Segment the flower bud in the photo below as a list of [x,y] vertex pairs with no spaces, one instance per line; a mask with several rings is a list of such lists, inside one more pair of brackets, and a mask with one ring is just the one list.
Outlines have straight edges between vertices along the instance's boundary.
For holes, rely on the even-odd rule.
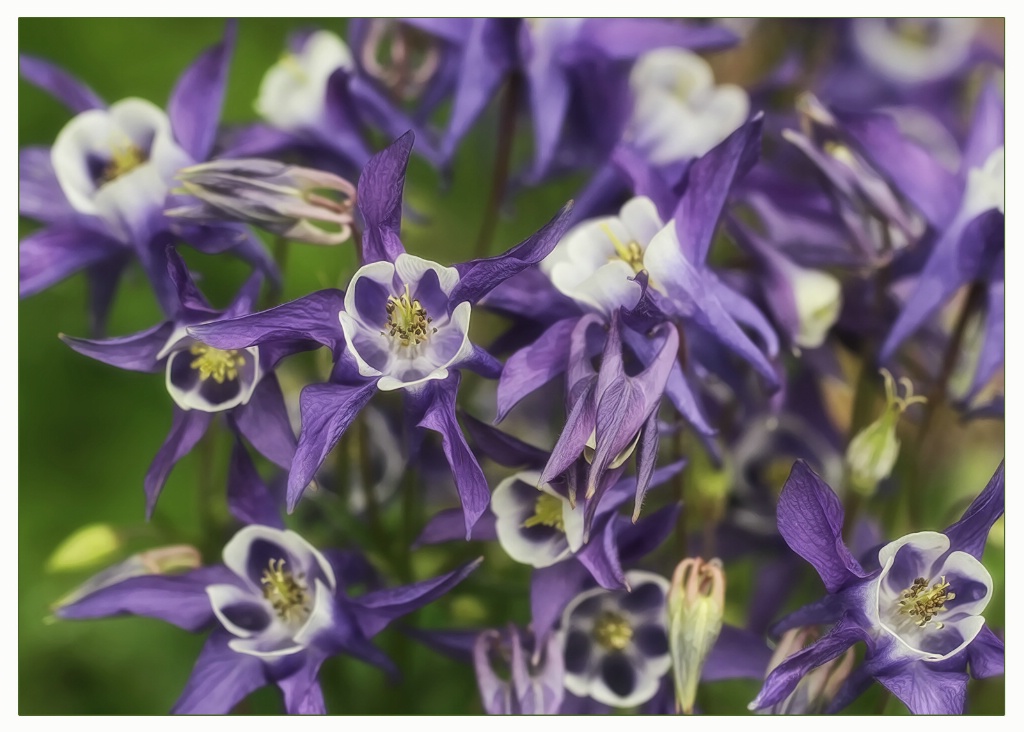
[[670,651],[675,682],[677,709],[687,714],[692,713],[703,665],[721,630],[724,611],[725,578],[721,563],[717,558],[707,562],[700,558],[688,558],[679,563],[674,572],[668,598]]
[[898,396],[895,379],[885,368],[880,371],[885,381],[886,407],[882,415],[855,435],[847,448],[846,461],[851,489],[865,497],[873,496],[879,482],[889,476],[899,455],[900,442],[896,434],[896,429],[899,418],[911,405],[926,402],[925,396],[914,396],[912,383],[904,376],[899,383],[904,387],[905,397]]
[[91,524],[78,529],[61,542],[47,560],[46,567],[47,572],[66,572],[82,570],[98,565],[113,558],[122,547],[124,541],[114,528],[107,524]]
[[195,197],[200,202],[165,211],[166,215],[196,223],[210,223],[227,219],[254,225],[286,238],[318,245],[333,245],[342,243],[350,238],[356,189],[349,181],[328,172],[289,165],[265,159],[249,158],[233,160],[218,160],[182,169],[177,176],[183,186],[179,191]]
[[[854,649],[850,647],[843,655],[817,667],[802,677],[796,689],[782,702],[758,711],[759,714],[820,714],[824,712],[842,684],[849,676],[855,661]],[[817,640],[818,634],[812,627],[791,628],[784,633],[775,649],[766,671],[766,677],[780,664],[788,658]]]

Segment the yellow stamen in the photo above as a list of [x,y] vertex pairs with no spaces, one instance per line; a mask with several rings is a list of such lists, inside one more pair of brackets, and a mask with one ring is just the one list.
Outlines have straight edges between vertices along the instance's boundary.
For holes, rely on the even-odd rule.
[[606,611],[599,616],[593,631],[593,637],[602,647],[608,650],[622,650],[628,646],[633,636],[633,630],[627,619],[617,613]]
[[644,270],[644,253],[639,243],[635,241],[631,241],[625,244],[619,239],[607,223],[601,223],[600,227],[605,234],[611,241],[616,251],[617,257],[613,257],[611,261],[617,258],[625,262],[632,268],[636,274]]
[[380,334],[397,338],[401,346],[419,345],[428,339],[429,335],[438,330],[429,326],[432,320],[418,300],[411,300],[409,285],[405,284],[405,292],[400,297],[390,296],[386,304],[387,319],[386,326],[387,330]]
[[941,629],[945,626],[941,622],[932,620],[938,613],[947,610],[944,606],[946,602],[955,599],[956,594],[948,591],[949,586],[944,576],[929,589],[927,580],[921,577],[916,578],[911,586],[902,592],[897,602],[900,613],[910,616],[919,627],[923,628],[927,626],[929,622],[934,622],[937,629]]
[[103,183],[108,183],[128,173],[146,162],[147,158],[140,148],[129,141],[127,143],[113,146],[111,159],[102,172],[101,179]]
[[560,499],[542,491],[535,504],[534,515],[529,517],[523,522],[522,526],[527,528],[542,525],[554,528],[564,533],[565,529],[563,514],[563,504]]
[[280,58],[279,65],[288,72],[300,83],[308,83],[309,77],[305,69],[299,61],[296,55],[291,53],[285,52]]
[[245,358],[239,350],[222,350],[214,348],[202,343],[195,343],[190,348],[190,353],[197,357],[190,363],[191,369],[199,369],[201,381],[205,381],[212,376],[218,384],[222,384],[226,380],[233,380],[237,378],[239,373],[239,368],[245,364]]
[[279,618],[288,622],[301,619],[309,614],[308,595],[305,586],[299,581],[304,575],[300,574],[298,580],[291,572],[284,570],[285,560],[281,559],[277,560],[271,559],[261,578],[262,589],[264,597],[269,601]]

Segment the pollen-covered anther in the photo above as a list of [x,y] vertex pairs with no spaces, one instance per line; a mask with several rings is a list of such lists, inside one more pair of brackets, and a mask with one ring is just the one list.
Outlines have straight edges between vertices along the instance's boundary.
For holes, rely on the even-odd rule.
[[245,364],[245,358],[239,350],[223,350],[211,347],[201,343],[195,343],[190,348],[190,353],[197,357],[190,362],[191,369],[199,369],[201,381],[205,381],[211,377],[219,384],[236,379],[239,373],[239,368]]
[[956,594],[948,591],[950,586],[943,575],[939,581],[933,584],[929,590],[928,581],[921,577],[916,578],[911,586],[902,592],[898,601],[900,613],[910,616],[918,626],[924,628],[932,621],[938,630],[944,627],[943,623],[932,619],[939,613],[945,610],[945,603],[954,599]]
[[523,522],[522,526],[528,528],[540,525],[551,527],[563,532],[565,531],[565,526],[563,514],[563,505],[560,499],[547,493],[542,492],[535,503],[534,514]]
[[601,224],[601,228],[611,241],[616,251],[616,256],[610,260],[620,259],[630,266],[636,274],[644,270],[644,252],[639,243],[635,241],[624,243],[619,239],[607,224]]
[[599,617],[594,625],[593,636],[597,643],[607,650],[622,650],[629,645],[633,637],[633,628],[625,617],[615,612],[605,611]]
[[263,596],[268,600],[278,617],[287,622],[292,622],[303,619],[310,613],[309,600],[306,588],[301,582],[302,574],[296,578],[291,572],[284,569],[285,559],[271,559],[261,577]]
[[385,307],[387,315],[386,331],[381,331],[381,335],[387,335],[398,339],[401,346],[417,346],[426,341],[431,334],[437,331],[436,327],[429,326],[432,320],[418,300],[411,300],[408,283],[401,297],[389,296]]
[[102,183],[108,183],[130,172],[141,165],[147,162],[147,158],[141,149],[129,142],[125,144],[112,146],[111,159],[104,168],[101,175]]

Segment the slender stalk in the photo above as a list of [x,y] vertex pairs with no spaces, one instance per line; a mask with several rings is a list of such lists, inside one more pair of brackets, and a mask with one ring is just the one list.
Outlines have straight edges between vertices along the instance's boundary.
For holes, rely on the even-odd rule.
[[486,256],[491,244],[497,225],[500,209],[506,193],[513,145],[516,127],[518,100],[521,94],[522,78],[520,72],[512,72],[505,87],[498,132],[497,145],[489,200],[477,239],[474,255],[478,259]]

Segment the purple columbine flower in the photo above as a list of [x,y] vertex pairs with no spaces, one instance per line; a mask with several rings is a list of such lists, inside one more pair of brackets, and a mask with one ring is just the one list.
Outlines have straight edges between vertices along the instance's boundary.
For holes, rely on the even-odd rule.
[[253,524],[240,530],[223,549],[223,564],[204,567],[179,575],[147,574],[101,585],[96,590],[58,608],[55,614],[64,619],[87,619],[129,614],[158,618],[193,632],[213,628],[173,713],[226,714],[254,690],[275,683],[283,693],[287,713],[315,714],[326,712],[317,674],[322,661],[341,652],[391,670],[392,664],[370,639],[395,619],[417,609],[446,593],[479,565],[479,560],[452,572],[411,585],[372,591],[355,598],[347,596],[346,584],[364,581],[364,564],[350,553],[336,552],[321,553],[297,533],[281,528]]
[[906,704],[913,714],[963,714],[969,669],[976,679],[1003,673],[1003,642],[985,626],[982,614],[992,595],[992,578],[980,560],[990,528],[1004,511],[1004,470],[1002,464],[960,520],[942,532],[923,531],[910,534],[880,548],[877,569],[864,569],[842,541],[843,511],[836,494],[802,462],[797,462],[779,498],[778,528],[791,548],[815,567],[829,591],[827,597],[792,613],[775,626],[776,632],[810,624],[832,624],[831,630],[815,643],[789,657],[767,676],[764,686],[750,707],[755,710],[781,703],[812,670],[836,658],[860,640],[868,647],[863,663],[836,694],[828,711],[838,711],[860,695],[875,678]]
[[65,104],[77,115],[61,130],[52,148],[28,147],[19,152],[19,213],[43,222],[45,227],[22,240],[19,253],[19,296],[32,296],[80,270],[86,270],[92,291],[91,307],[95,330],[102,330],[118,282],[126,265],[137,258],[143,266],[166,313],[174,313],[178,297],[167,275],[163,251],[181,237],[199,250],[210,254],[228,250],[269,274],[277,271],[257,238],[236,226],[181,227],[162,215],[178,169],[207,159],[213,147],[235,34],[235,23],[229,23],[223,41],[202,54],[179,78],[165,111],[145,100],[131,97],[107,106],[92,90],[64,71],[44,61],[26,56],[20,58],[21,75]]
[[[504,634],[494,630],[481,632],[473,643],[473,661],[483,706],[487,714],[557,714],[565,694],[562,639],[558,634],[550,636],[544,646],[531,652],[526,649],[518,629],[513,624]],[[510,679],[506,682],[495,670],[495,665],[508,667]]]
[[407,398],[407,418],[420,427],[440,433],[464,508],[467,534],[486,509],[489,497],[486,480],[462,433],[455,415],[455,399],[463,367],[493,378],[500,374],[501,364],[467,338],[472,305],[506,279],[541,260],[552,249],[566,227],[570,205],[538,232],[501,256],[446,267],[406,253],[399,237],[405,171],[415,136],[410,132],[370,160],[360,177],[357,190],[357,204],[365,225],[362,244],[363,265],[354,275],[347,292],[327,289],[265,312],[232,321],[194,327],[190,334],[219,348],[238,349],[263,344],[313,340],[332,349],[337,362],[330,383],[308,386],[301,394],[302,430],[289,478],[288,503],[293,508],[336,442],[377,391],[403,390]]
[[[196,287],[183,261],[173,250],[167,250],[169,279],[176,288],[177,306],[173,318],[147,330],[131,335],[107,339],[84,339],[62,336],[63,340],[77,352],[121,369],[153,373],[163,372],[166,388],[174,404],[171,429],[149,468],[144,480],[147,515],[151,515],[170,471],[201,439],[217,414],[224,413],[233,432],[249,441],[261,454],[284,469],[290,466],[296,443],[274,367],[283,354],[281,349],[254,346],[237,349],[216,348],[188,334],[188,326],[243,315],[253,308],[263,280],[259,273],[253,274],[224,313],[213,309]],[[307,344],[291,343],[291,350],[313,347]]]

